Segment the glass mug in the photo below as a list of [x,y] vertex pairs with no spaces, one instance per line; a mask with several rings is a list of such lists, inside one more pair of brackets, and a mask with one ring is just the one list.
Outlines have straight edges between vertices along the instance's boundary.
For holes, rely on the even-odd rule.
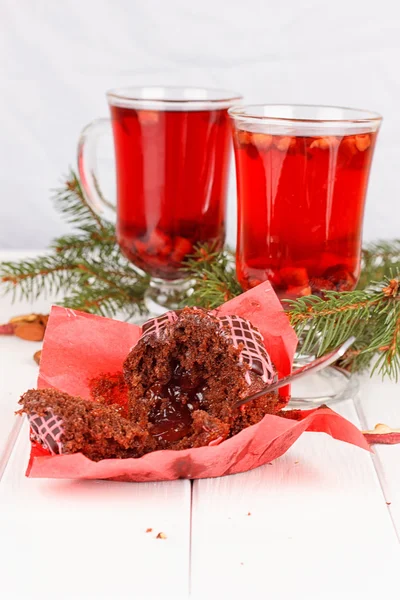
[[135,87],[108,91],[107,96],[110,109],[115,152],[117,187],[117,201],[115,207],[105,200],[99,189],[96,168],[96,147],[99,137],[109,131],[110,119],[100,119],[89,124],[82,132],[78,148],[78,167],[83,190],[88,203],[104,218],[116,221],[117,240],[123,254],[136,266],[152,276],[146,304],[153,314],[160,314],[170,308],[176,308],[176,296],[184,290],[182,264],[197,243],[214,243],[217,248],[223,246],[225,235],[225,221],[228,175],[231,151],[231,137],[227,109],[242,100],[240,95],[226,91],[196,88]]
[[279,297],[289,299],[311,294],[322,295],[324,290],[353,290],[359,278],[364,207],[370,168],[381,117],[371,112],[337,107],[265,105],[233,108],[229,111],[232,118],[237,176],[238,209],[237,262],[238,279],[245,290],[269,279]]
[[[356,287],[360,272],[363,217],[370,169],[377,135],[382,120],[380,115],[368,111],[337,107],[297,105],[256,105],[230,108],[229,113],[232,121],[236,166],[238,205],[238,220],[236,264],[239,283],[246,290],[268,279],[280,298],[293,299],[311,294],[323,296],[325,290],[347,291]],[[335,386],[328,386],[328,392],[316,392],[315,404],[340,397],[345,381]],[[325,369],[320,376],[326,380],[330,377],[341,379],[337,371]],[[311,357],[300,355],[300,362],[307,362]],[[311,389],[309,379],[306,386]]]

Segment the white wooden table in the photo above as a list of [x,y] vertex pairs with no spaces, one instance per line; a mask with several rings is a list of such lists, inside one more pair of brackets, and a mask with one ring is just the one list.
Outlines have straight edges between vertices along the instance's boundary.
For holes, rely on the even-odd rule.
[[[144,484],[110,482],[27,479],[24,474],[29,452],[28,426],[14,414],[20,394],[35,384],[38,368],[31,357],[40,344],[3,336],[0,340],[1,374],[0,423],[0,598],[37,600],[176,598],[311,599],[371,599],[400,597],[400,446],[375,446],[375,455],[316,433],[305,433],[285,456],[271,464],[247,473],[217,479]],[[377,421],[400,427],[400,385],[363,378],[359,398],[335,406],[336,410],[362,428],[371,429]],[[13,306],[7,297],[0,300],[0,323],[17,313],[46,311],[48,304],[42,301],[32,306],[20,303]],[[167,539],[155,539],[158,532],[164,532]]]

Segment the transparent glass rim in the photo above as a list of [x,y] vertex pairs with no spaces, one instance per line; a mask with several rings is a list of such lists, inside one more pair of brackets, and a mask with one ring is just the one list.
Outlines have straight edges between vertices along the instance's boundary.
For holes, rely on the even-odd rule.
[[117,106],[129,108],[157,110],[210,110],[228,108],[238,104],[242,99],[241,95],[235,92],[217,88],[182,86],[130,86],[109,90],[106,94],[108,102],[111,106]]
[[[233,106],[228,111],[231,118],[238,121],[245,121],[249,123],[293,124],[298,126],[302,124],[320,126],[349,125],[353,124],[379,126],[382,120],[382,116],[379,113],[363,109],[329,105],[293,104],[256,104],[250,105]],[[342,111],[350,115],[346,118],[307,118],[299,117],[279,116],[273,115],[274,112],[291,110],[292,109],[301,111],[314,110],[331,111],[335,112]]]

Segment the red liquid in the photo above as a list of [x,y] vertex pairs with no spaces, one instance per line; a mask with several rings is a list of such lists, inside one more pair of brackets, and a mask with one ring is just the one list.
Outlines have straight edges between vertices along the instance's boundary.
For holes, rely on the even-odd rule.
[[230,149],[230,136],[227,109],[210,111],[147,111],[111,106],[117,169],[117,210],[118,214],[117,233],[121,249],[128,259],[154,277],[173,279],[181,277],[180,267],[184,258],[193,251],[194,244],[209,242],[222,246],[225,235],[225,210]]
[[234,133],[239,205],[238,216],[237,271],[239,281],[245,290],[269,279],[280,298],[294,298],[310,294],[321,295],[322,290],[353,290],[359,277],[362,227],[365,197],[376,132],[350,136],[310,137],[291,137],[275,136],[238,130]]

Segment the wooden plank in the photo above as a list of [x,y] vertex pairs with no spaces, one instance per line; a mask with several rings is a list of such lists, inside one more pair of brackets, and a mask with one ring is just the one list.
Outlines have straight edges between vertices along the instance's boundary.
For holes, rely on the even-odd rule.
[[[384,423],[393,428],[400,428],[400,384],[388,380],[382,381],[381,377],[377,375],[370,379],[363,378],[359,395],[356,401],[356,408],[363,429],[370,430],[374,428],[377,423]],[[374,454],[373,459],[384,493],[387,504],[400,540],[400,444],[396,445],[374,445]]]
[[[45,600],[105,599],[162,598],[187,598],[189,579],[190,503],[190,481],[139,484],[102,481],[84,481],[29,479],[24,476],[29,450],[27,421],[25,421],[0,485],[0,536],[3,549],[0,584],[0,596],[8,599]],[[155,539],[159,532],[165,533],[167,539]],[[152,528],[152,532],[145,533],[147,528]]]
[[[191,587],[192,598],[220,597],[267,598],[305,598],[309,599],[352,598],[374,599],[391,595],[398,585],[397,576],[400,557],[400,549],[370,455],[361,449],[333,440],[324,434],[310,433],[301,437],[287,454],[273,463],[247,473],[214,480],[202,480],[194,483],[192,510]],[[350,400],[337,407],[338,412],[357,423],[357,416]]]

